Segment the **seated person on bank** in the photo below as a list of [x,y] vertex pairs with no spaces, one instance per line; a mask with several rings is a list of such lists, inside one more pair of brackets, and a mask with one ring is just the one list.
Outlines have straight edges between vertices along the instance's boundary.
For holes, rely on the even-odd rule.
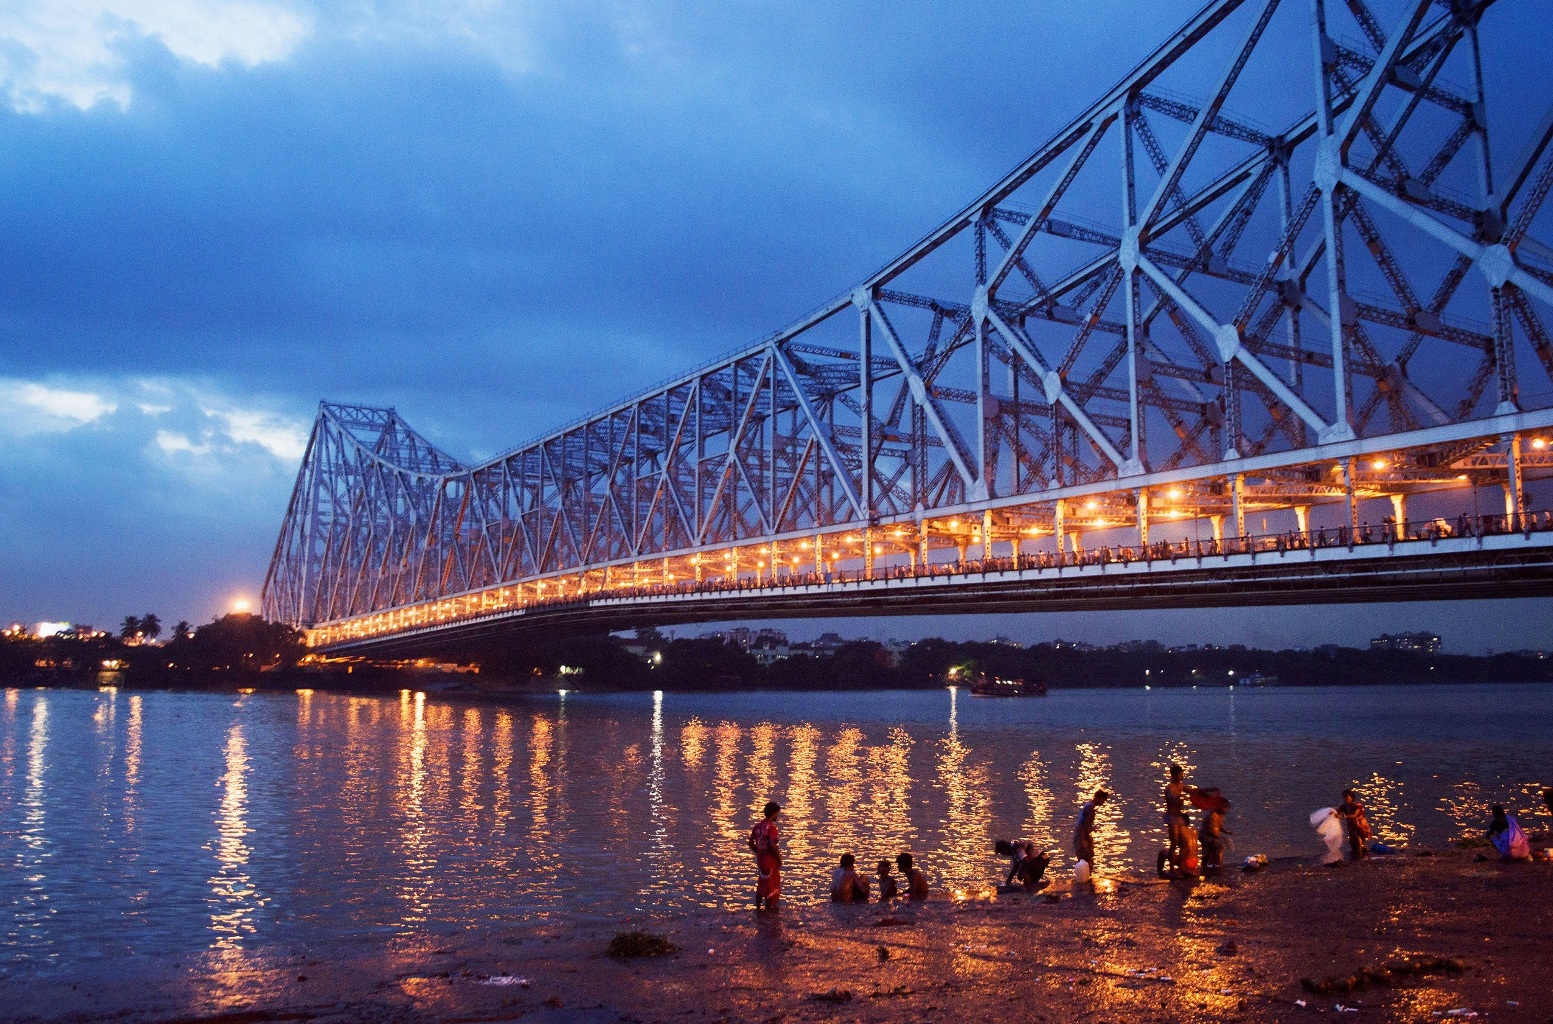
[[892,866],[889,860],[881,859],[877,864],[878,898],[881,902],[899,897],[899,889],[895,877],[892,873]]
[[998,840],[995,844],[995,853],[1009,859],[1010,866],[1003,885],[1009,887],[1018,884],[1029,890],[1044,888],[1048,883],[1043,876],[1051,859],[1030,840]]
[[929,890],[928,883],[924,873],[914,866],[913,858],[910,853],[900,853],[896,859],[896,864],[902,875],[905,883],[906,895],[913,900],[919,900],[927,898]]
[[869,887],[867,879],[856,871],[854,854],[846,853],[840,859],[840,866],[833,870],[831,884],[831,900],[839,902],[866,902],[869,897]]

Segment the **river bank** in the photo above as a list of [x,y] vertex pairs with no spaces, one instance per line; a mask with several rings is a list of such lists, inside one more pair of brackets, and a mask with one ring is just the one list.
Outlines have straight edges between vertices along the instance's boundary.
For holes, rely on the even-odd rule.
[[[130,1024],[198,1020],[243,1024],[271,1021],[817,1021],[1020,1020],[1302,1021],[1351,1008],[1359,1021],[1495,1020],[1544,1022],[1553,1011],[1553,864],[1477,861],[1475,851],[1454,850],[1435,856],[1397,856],[1331,869],[1285,860],[1256,875],[1237,871],[1198,883],[1126,880],[1100,893],[1056,891],[1034,895],[942,894],[919,906],[789,906],[773,917],[719,910],[519,926],[496,919],[468,929],[386,934],[376,957],[341,960],[320,949],[253,957],[237,949],[213,951],[197,961],[164,962],[147,956],[58,979],[11,977],[0,982],[8,1007],[0,1019],[30,1024],[113,1020]],[[634,928],[667,936],[681,951],[655,959],[617,960],[604,952],[613,934]],[[1356,974],[1404,961],[1424,967],[1341,992]]]

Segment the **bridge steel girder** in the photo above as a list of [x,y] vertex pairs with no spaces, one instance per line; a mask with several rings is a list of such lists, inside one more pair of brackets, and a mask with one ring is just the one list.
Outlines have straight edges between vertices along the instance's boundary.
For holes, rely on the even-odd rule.
[[[495,609],[693,578],[737,578],[928,556],[1047,535],[1059,500],[1082,523],[1080,504],[1148,509],[1151,487],[1183,491],[1172,513],[1190,520],[1219,516],[1229,481],[1317,477],[1356,458],[1386,457],[1385,479],[1355,479],[1367,495],[1443,486],[1436,467],[1462,465],[1478,482],[1545,473],[1536,459],[1506,467],[1511,438],[1553,430],[1552,261],[1544,202],[1553,184],[1553,99],[1544,76],[1516,75],[1509,94],[1488,98],[1479,65],[1485,37],[1546,29],[1535,0],[1439,4],[1421,0],[1215,0],[999,182],[866,280],[780,331],[703,367],[473,467],[438,450],[391,410],[321,404],[263,588],[264,615],[301,626],[349,623],[471,595]],[[1209,91],[1199,99],[1172,91],[1197,81]],[[1491,155],[1521,154],[1498,176]]]

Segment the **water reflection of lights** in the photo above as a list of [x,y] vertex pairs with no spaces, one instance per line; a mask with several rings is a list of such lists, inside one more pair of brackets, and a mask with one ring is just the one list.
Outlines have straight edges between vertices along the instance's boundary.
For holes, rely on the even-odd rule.
[[[737,764],[742,730],[739,726],[722,721],[712,730],[713,752],[713,775],[710,808],[710,822],[713,839],[718,848],[737,850],[745,824],[743,820],[743,803],[739,798],[740,775]],[[703,861],[704,868],[716,872],[720,864],[732,859],[714,855],[707,861]],[[744,859],[740,857],[740,866],[744,867]]]
[[459,805],[468,835],[473,835],[478,825],[479,812],[484,809],[481,801],[483,727],[479,708],[465,708],[461,730],[462,750],[461,766],[459,776]]
[[[1112,781],[1111,757],[1107,748],[1098,743],[1088,742],[1076,745],[1080,759],[1077,783],[1077,795],[1080,805],[1091,799],[1097,790],[1105,789],[1112,794],[1104,806],[1098,808],[1094,833],[1097,862],[1103,855],[1107,862],[1103,867],[1114,871],[1117,866],[1125,862],[1131,843],[1131,833],[1121,825],[1124,799],[1116,793]],[[1076,820],[1076,808],[1073,813]]]
[[863,737],[861,731],[854,726],[846,726],[838,729],[825,757],[825,772],[829,782],[825,790],[824,826],[820,831],[820,844],[828,861],[835,861],[843,852],[857,852],[854,848],[860,838],[870,833],[859,813],[862,800],[861,746]]
[[[782,831],[788,845],[784,855],[796,863],[804,862],[814,851],[812,834],[806,826],[815,820],[815,796],[819,786],[816,771],[822,737],[819,729],[807,722],[790,728],[790,767],[783,816],[787,824]],[[764,803],[757,794],[757,801]]]
[[48,919],[54,914],[45,869],[53,854],[48,828],[45,800],[47,769],[46,753],[49,740],[49,699],[41,693],[33,697],[27,737],[24,786],[20,804],[22,810],[20,834],[21,848],[14,862],[16,874],[24,884],[9,916],[13,924],[4,940],[7,947],[30,947],[36,951],[33,955],[52,960],[58,955],[48,948],[50,941],[46,927]]
[[210,926],[215,935],[212,948],[227,950],[240,949],[245,939],[256,932],[255,914],[268,902],[247,872],[251,851],[246,838],[253,832],[248,823],[247,773],[250,767],[241,723],[234,723],[229,729],[224,750],[224,773],[220,781],[222,796],[216,821],[217,836],[213,846],[219,870],[209,880],[213,895]]
[[1416,831],[1416,826],[1401,820],[1400,807],[1404,802],[1403,781],[1390,779],[1376,772],[1367,780],[1354,779],[1352,786],[1365,806],[1366,815],[1376,839],[1387,844],[1400,847],[1408,845]]
[[427,762],[428,740],[424,692],[415,692],[409,705],[410,735],[400,772],[401,844],[405,870],[399,896],[405,906],[400,919],[406,926],[426,922],[430,904],[431,874],[435,867],[427,818],[428,781]]
[[911,788],[910,757],[913,741],[908,731],[896,725],[889,730],[888,743],[872,747],[869,752],[870,773],[873,783],[868,817],[873,834],[889,837],[909,847],[915,845],[917,837],[910,813]]
[[688,768],[700,768],[706,751],[709,730],[699,718],[692,716],[681,729],[681,738],[680,742],[682,763]]
[[775,793],[777,786],[776,748],[778,736],[778,728],[770,722],[760,722],[750,729],[751,748],[747,771],[749,777],[748,786],[751,811],[757,811],[769,797],[761,795]]
[[1028,815],[1020,838],[1027,838],[1043,849],[1057,851],[1053,856],[1053,867],[1059,866],[1062,862],[1063,845],[1057,841],[1053,826],[1056,810],[1053,794],[1045,782],[1047,771],[1040,758],[1039,751],[1032,751],[1029,757],[1020,765],[1017,775],[1024,787],[1028,808]]
[[937,770],[938,786],[946,801],[939,839],[939,855],[942,861],[936,870],[940,878],[972,879],[985,878],[993,867],[988,829],[992,816],[988,768],[970,763],[971,751],[960,739],[956,722],[952,717],[949,735],[941,740]]

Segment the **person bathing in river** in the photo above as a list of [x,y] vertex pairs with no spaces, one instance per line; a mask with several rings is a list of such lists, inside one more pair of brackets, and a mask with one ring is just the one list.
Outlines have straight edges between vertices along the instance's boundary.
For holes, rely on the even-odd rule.
[[927,879],[921,869],[915,867],[912,854],[908,853],[900,853],[896,859],[896,864],[902,875],[906,888],[906,895],[913,900],[921,900],[927,898],[929,890]]
[[1223,855],[1228,842],[1222,837],[1234,834],[1224,827],[1225,817],[1230,805],[1228,800],[1220,798],[1212,803],[1205,811],[1199,830],[1202,864],[1204,870],[1220,870],[1223,866]]
[[1372,834],[1363,805],[1358,799],[1353,788],[1343,791],[1343,801],[1335,810],[1345,827],[1352,859],[1356,861],[1367,857],[1366,844]]
[[882,858],[877,864],[878,898],[881,903],[893,899],[899,895],[899,891],[890,861]]
[[1183,877],[1194,877],[1198,870],[1197,843],[1186,808],[1187,801],[1197,790],[1184,782],[1184,769],[1178,764],[1171,764],[1169,773],[1170,780],[1165,789],[1166,820],[1169,833],[1169,844],[1165,859],[1169,869]]
[[850,853],[841,855],[839,867],[833,870],[831,882],[830,897],[833,902],[866,902],[869,898],[869,887],[867,879],[856,870],[854,854]]
[[1027,840],[997,840],[995,844],[995,853],[1010,860],[1010,866],[1004,883],[1005,887],[1018,883],[1027,889],[1044,888],[1047,883],[1043,877],[1051,859],[1032,842]]
[[753,827],[746,843],[755,856],[758,878],[755,899],[756,910],[775,910],[780,894],[780,876],[781,856],[779,848],[779,833],[776,820],[782,808],[773,801],[766,804],[763,811],[763,820]]
[[1105,789],[1097,789],[1091,799],[1082,806],[1075,829],[1073,843],[1076,860],[1088,862],[1091,875],[1096,871],[1094,838],[1093,834],[1098,811],[1109,799],[1110,794]]

